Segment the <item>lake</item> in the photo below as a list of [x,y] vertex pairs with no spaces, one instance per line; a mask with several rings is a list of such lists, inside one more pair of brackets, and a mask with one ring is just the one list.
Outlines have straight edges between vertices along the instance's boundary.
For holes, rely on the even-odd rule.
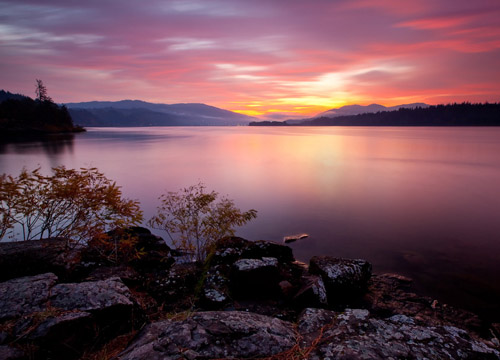
[[40,166],[46,173],[50,167],[61,165],[71,168],[94,166],[121,185],[125,196],[140,200],[146,219],[154,215],[159,194],[203,182],[208,188],[232,199],[243,210],[258,209],[258,218],[239,230],[237,234],[251,240],[265,239],[281,242],[284,236],[304,232],[310,234],[310,238],[291,244],[297,259],[307,261],[313,254],[367,259],[373,264],[375,273],[396,272],[414,278],[416,290],[446,302],[468,307],[500,321],[500,128],[452,128],[334,127],[150,127],[146,128],[90,128],[87,133],[76,135],[73,140],[61,140],[49,143],[35,142],[0,146],[0,172],[17,175],[24,166],[30,169]]

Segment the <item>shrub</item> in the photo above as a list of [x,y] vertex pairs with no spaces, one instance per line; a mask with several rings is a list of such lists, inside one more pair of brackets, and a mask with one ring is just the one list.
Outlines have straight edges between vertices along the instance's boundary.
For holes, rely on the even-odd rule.
[[235,206],[233,201],[223,197],[218,200],[218,193],[214,191],[207,193],[204,184],[200,183],[183,189],[178,192],[170,192],[159,197],[161,204],[157,209],[157,215],[151,218],[148,223],[152,228],[165,230],[175,247],[190,254],[199,261],[203,260],[207,255],[212,245],[221,238],[234,235],[236,226],[241,226],[256,217],[257,211],[253,209],[243,212]]
[[106,177],[95,168],[83,168],[79,170],[67,169],[63,166],[52,168],[54,174],[46,176],[41,174],[39,168],[29,172],[24,168],[18,177],[4,174],[0,176],[0,240],[7,235],[12,239],[19,235],[24,240],[40,239],[46,237],[61,237],[78,242],[89,240],[102,235],[107,231],[116,228],[138,224],[142,219],[142,214],[137,201],[122,198],[120,187]]

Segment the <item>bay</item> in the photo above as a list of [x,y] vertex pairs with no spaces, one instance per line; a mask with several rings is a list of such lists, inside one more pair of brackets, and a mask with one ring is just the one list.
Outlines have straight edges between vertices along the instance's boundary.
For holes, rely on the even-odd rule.
[[95,166],[120,185],[126,197],[138,199],[147,219],[154,214],[159,194],[202,182],[210,189],[230,198],[243,210],[258,209],[258,218],[239,230],[237,235],[253,240],[263,239],[281,242],[284,236],[299,233],[309,233],[309,238],[290,244],[297,258],[306,262],[313,254],[368,259],[377,273],[395,272],[414,278],[417,290],[443,301],[466,307],[500,320],[500,128],[401,127],[149,127],[145,128],[89,128],[87,133],[77,135],[72,139],[2,145],[0,149],[0,172],[17,175],[23,167],[30,169],[41,167],[46,174],[51,167],[62,165],[71,168]]

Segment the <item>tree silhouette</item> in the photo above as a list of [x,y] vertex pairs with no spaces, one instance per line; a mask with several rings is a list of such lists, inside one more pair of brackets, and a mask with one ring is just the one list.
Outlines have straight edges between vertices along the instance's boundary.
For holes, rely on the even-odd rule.
[[39,101],[42,102],[46,101],[53,102],[50,96],[48,96],[48,94],[46,86],[44,85],[42,80],[38,79],[36,79],[36,96]]

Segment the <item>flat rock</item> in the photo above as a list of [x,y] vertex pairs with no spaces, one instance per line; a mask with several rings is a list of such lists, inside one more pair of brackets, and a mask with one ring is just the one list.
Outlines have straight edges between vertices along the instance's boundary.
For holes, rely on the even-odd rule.
[[263,257],[274,257],[281,263],[289,263],[294,261],[292,249],[287,246],[270,241],[261,240],[253,242],[237,237],[227,237],[216,242],[214,255],[212,259],[213,262],[219,264],[233,264],[236,260],[244,258],[249,259],[260,259]]
[[403,315],[396,315],[386,319],[379,319],[371,318],[367,310],[348,310],[343,313],[338,314],[333,321],[326,320],[326,327],[321,336],[323,340],[318,342],[318,346],[312,351],[308,359],[312,360],[329,359],[449,359],[500,359],[500,353],[479,340],[471,337],[466,331],[452,326],[428,326],[420,324],[414,318]]
[[308,346],[313,341],[307,341],[314,338],[315,338],[322,328],[327,325],[331,324],[338,314],[333,311],[324,309],[312,308],[305,308],[299,316],[297,327],[298,331],[306,340]]
[[328,256],[315,256],[310,259],[309,273],[321,276],[324,282],[327,291],[328,303],[331,305],[347,302],[357,297],[365,291],[371,276],[371,264],[364,260],[358,259],[350,259],[336,258]]
[[277,268],[278,264],[278,260],[276,258],[268,257],[264,257],[260,259],[240,259],[233,264],[237,271],[242,272],[249,272],[263,269],[268,267],[273,268]]
[[62,278],[69,275],[78,264],[81,252],[81,247],[74,245],[69,248],[67,239],[59,238],[51,238],[47,239],[0,243],[0,280],[5,280],[51,272]]
[[51,316],[42,321],[33,331],[31,331],[27,337],[30,340],[37,340],[43,338],[46,340],[51,339],[52,341],[57,340],[60,342],[67,336],[69,332],[80,333],[82,328],[92,324],[92,315],[87,312],[70,312],[56,316]]
[[267,357],[288,350],[296,344],[296,337],[292,324],[278,319],[256,314],[236,311],[228,311],[226,312],[200,312],[184,320],[176,321],[169,320],[151,324],[144,329],[135,340],[118,358],[122,360],[161,359],[166,360],[183,359],[252,358]]
[[309,237],[309,234],[303,233],[298,233],[300,234],[289,235],[284,237],[283,240],[283,241],[285,244],[294,242],[300,240],[305,239]]
[[85,311],[104,310],[116,306],[121,306],[132,307],[133,303],[131,299],[131,295],[129,290],[119,278],[110,278],[105,280],[78,283],[58,284],[53,287],[50,296],[51,305],[55,307],[67,310],[76,310]]
[[30,332],[18,341],[37,345],[39,349],[39,358],[58,358],[71,359],[80,357],[87,347],[95,341],[96,331],[95,326],[95,320],[91,314],[87,312],[80,312],[68,312],[58,315],[48,317],[42,321]]
[[478,316],[470,312],[441,303],[432,298],[419,295],[411,291],[411,279],[395,274],[382,274],[372,276],[367,292],[364,296],[364,306],[377,315],[383,317],[388,317],[395,314],[401,314],[414,317],[429,324],[435,324],[437,325],[446,323],[471,330],[475,332],[480,332],[484,326]]
[[259,258],[266,257],[273,257],[277,259],[281,263],[289,263],[294,261],[293,251],[290,247],[270,241],[263,240],[259,240],[251,243],[244,253],[244,256],[249,257]]
[[19,317],[28,314],[42,310],[46,305],[50,293],[50,289],[54,286],[58,279],[56,275],[52,273],[48,273],[38,275],[19,278],[0,283],[0,320]]

